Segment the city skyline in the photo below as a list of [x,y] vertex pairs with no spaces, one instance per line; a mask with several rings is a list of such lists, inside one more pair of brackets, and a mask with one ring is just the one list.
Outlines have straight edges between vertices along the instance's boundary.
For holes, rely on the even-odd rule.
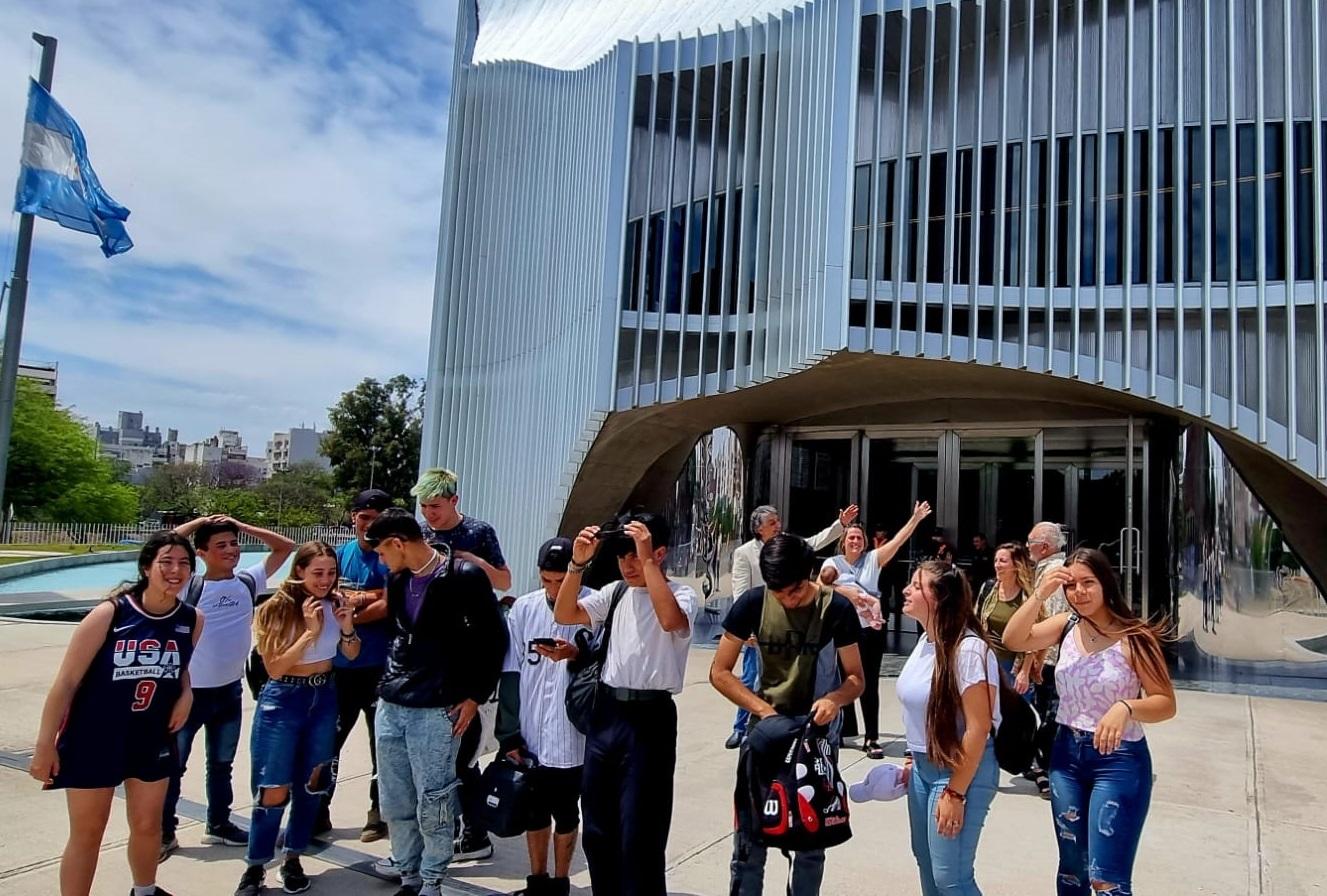
[[[422,376],[426,361],[455,14],[455,3],[402,2],[371,13],[350,5],[296,4],[275,9],[241,0],[196,7],[172,2],[123,12],[21,0],[0,10],[0,146],[10,147],[0,182],[16,174],[28,78],[36,69],[32,30],[60,39],[53,93],[83,124],[92,160],[107,187],[130,209],[135,250],[107,262],[85,235],[37,222],[23,355],[60,363],[60,403],[90,422],[111,420],[128,405],[200,439],[221,424],[266,436],[301,419],[325,429],[327,408],[364,377]],[[0,240],[8,276],[17,218]]]

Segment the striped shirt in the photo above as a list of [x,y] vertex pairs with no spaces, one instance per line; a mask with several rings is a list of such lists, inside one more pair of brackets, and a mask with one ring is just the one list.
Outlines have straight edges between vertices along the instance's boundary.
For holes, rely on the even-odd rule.
[[[537,757],[541,765],[556,768],[572,768],[584,764],[585,737],[570,723],[565,710],[565,693],[569,679],[567,663],[552,661],[531,650],[529,642],[535,638],[557,638],[574,643],[576,633],[584,626],[559,624],[554,621],[552,606],[542,588],[516,599],[507,617],[510,639],[503,672],[518,672],[520,677],[520,701],[519,714],[521,734],[529,751]],[[582,588],[578,600],[593,593],[590,588]]]

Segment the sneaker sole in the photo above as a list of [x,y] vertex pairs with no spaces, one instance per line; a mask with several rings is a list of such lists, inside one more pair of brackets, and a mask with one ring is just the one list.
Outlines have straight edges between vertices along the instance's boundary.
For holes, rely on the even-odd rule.
[[296,894],[305,892],[309,890],[311,886],[311,881],[305,881],[303,885],[293,888],[283,882],[282,891],[288,894]]
[[486,850],[469,853],[455,853],[452,860],[458,862],[475,861],[491,858],[493,854],[493,850],[491,847]]

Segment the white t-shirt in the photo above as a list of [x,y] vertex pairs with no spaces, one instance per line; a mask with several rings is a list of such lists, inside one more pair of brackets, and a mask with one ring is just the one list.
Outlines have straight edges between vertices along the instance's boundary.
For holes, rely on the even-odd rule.
[[[251,645],[254,604],[248,588],[237,576],[222,580],[205,580],[197,607],[203,613],[206,623],[189,665],[191,687],[220,687],[241,680]],[[266,588],[267,578],[264,561],[245,570],[253,579],[259,593]]]
[[[923,634],[902,669],[896,683],[896,693],[901,704],[908,750],[916,753],[926,753],[926,713],[930,695],[935,662],[935,647],[928,637]],[[960,642],[955,668],[960,696],[972,685],[984,682],[998,686],[1000,672],[995,654],[979,637],[966,637]],[[998,728],[1001,718],[997,689],[994,701],[994,727]],[[965,729],[965,718],[960,710],[958,721],[960,736]]]
[[[503,671],[519,673],[520,729],[526,745],[544,767],[571,768],[584,764],[585,738],[571,723],[566,713],[565,694],[569,681],[567,663],[552,661],[529,649],[529,641],[535,638],[559,638],[573,643],[577,632],[585,627],[578,625],[561,625],[556,622],[543,588],[516,599],[507,617],[510,639]],[[579,599],[594,594],[591,589],[582,587]]]
[[[690,586],[669,580],[669,586],[681,610],[688,619],[688,627],[684,632],[670,633],[662,628],[656,616],[646,587],[629,587],[619,603],[614,617],[608,652],[601,679],[607,686],[643,690],[665,690],[675,694],[682,691],[687,658],[697,611],[696,594]],[[578,601],[596,628],[604,624],[618,582],[614,582]]]

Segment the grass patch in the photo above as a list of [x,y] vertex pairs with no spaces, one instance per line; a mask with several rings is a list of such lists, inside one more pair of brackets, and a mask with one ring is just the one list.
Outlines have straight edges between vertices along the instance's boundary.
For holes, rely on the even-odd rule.
[[[39,544],[21,543],[19,544],[0,544],[0,551],[24,551],[67,554],[101,553],[109,551],[138,550],[136,545],[97,544],[90,545],[86,544],[51,543]],[[0,558],[0,560],[7,560],[12,562],[12,558]]]

